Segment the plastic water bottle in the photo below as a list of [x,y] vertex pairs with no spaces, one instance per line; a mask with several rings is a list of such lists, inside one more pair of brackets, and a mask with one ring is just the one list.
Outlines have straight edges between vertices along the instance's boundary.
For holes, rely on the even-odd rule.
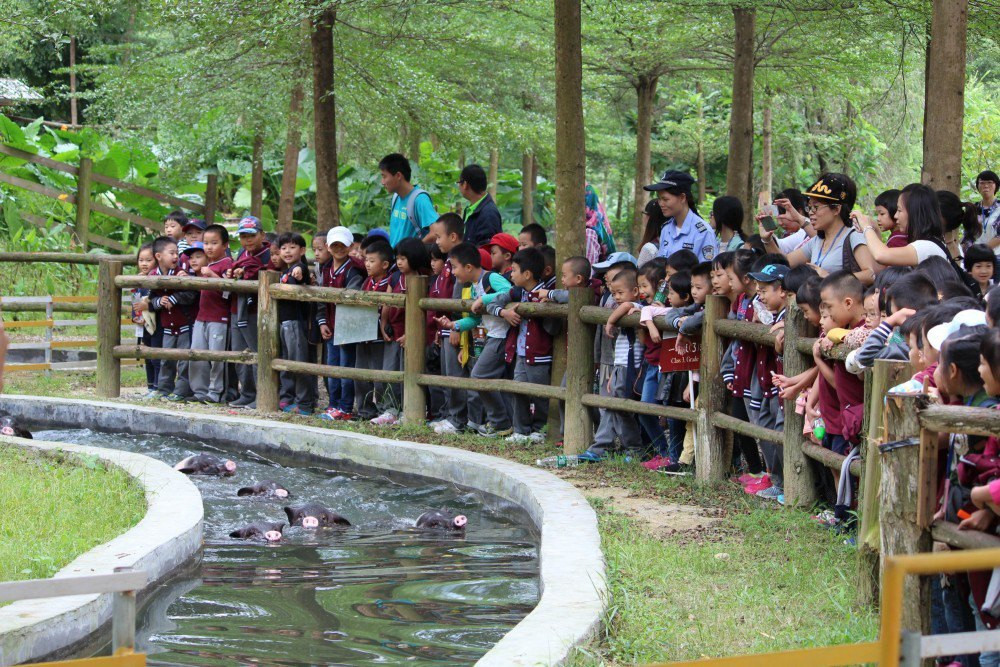
[[822,441],[825,436],[826,432],[826,428],[824,420],[821,418],[819,418],[814,421],[814,425],[813,434],[817,440]]
[[537,460],[536,465],[540,467],[555,468],[576,467],[579,463],[579,457],[575,455],[556,455]]

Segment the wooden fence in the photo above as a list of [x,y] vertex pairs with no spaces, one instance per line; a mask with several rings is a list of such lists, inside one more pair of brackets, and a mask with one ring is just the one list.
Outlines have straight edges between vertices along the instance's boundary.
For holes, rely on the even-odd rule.
[[[0,182],[73,205],[75,209],[73,232],[79,245],[85,251],[92,245],[97,245],[120,252],[128,251],[127,246],[119,241],[95,234],[90,229],[91,214],[96,213],[140,226],[157,236],[162,232],[162,222],[155,221],[111,205],[111,200],[101,198],[91,191],[94,183],[104,185],[157,201],[172,207],[189,211],[211,222],[215,220],[217,204],[217,175],[208,175],[204,203],[200,204],[181,198],[161,193],[138,185],[93,172],[93,161],[86,157],[80,157],[79,166],[69,164],[0,144],[0,154],[16,158],[46,168],[69,174],[76,178],[76,188],[73,192],[64,191],[31,181],[0,170]],[[21,216],[30,224],[45,229],[48,221],[38,216],[21,212]]]
[[[606,323],[612,311],[592,305],[593,295],[588,288],[572,288],[568,305],[525,303],[515,305],[520,316],[566,319],[565,333],[554,344],[588,352],[568,355],[565,387],[560,386],[562,377],[553,377],[549,386],[506,380],[444,377],[425,373],[425,311],[464,313],[473,305],[469,301],[427,298],[427,278],[409,279],[407,294],[374,293],[334,288],[282,285],[276,272],[263,272],[258,281],[123,275],[124,262],[103,259],[99,262],[98,301],[109,306],[98,311],[98,396],[120,396],[120,360],[150,358],[256,364],[258,411],[278,411],[278,372],[289,371],[328,377],[403,384],[403,421],[421,423],[426,412],[424,386],[520,394],[565,402],[564,452],[572,455],[588,448],[593,434],[589,406],[676,419],[695,425],[696,478],[704,483],[725,480],[731,466],[733,433],[782,444],[786,505],[809,509],[818,499],[818,474],[825,467],[840,471],[845,458],[803,438],[803,416],[796,413],[794,401],[785,401],[784,431],[771,430],[739,420],[728,413],[730,401],[721,377],[721,361],[727,340],[736,339],[763,345],[775,345],[775,337],[765,325],[727,320],[728,302],[712,295],[707,299],[701,344],[699,395],[695,409],[593,395],[594,360],[590,356],[596,326]],[[886,396],[887,390],[910,375],[908,363],[880,361],[865,375],[866,403],[862,459],[851,464],[851,472],[860,477],[858,506],[861,579],[863,600],[876,601],[881,556],[927,551],[930,537],[959,549],[1000,546],[1000,538],[983,533],[959,531],[953,523],[930,523],[934,470],[930,467],[936,432],[1000,434],[1000,411],[927,405],[916,397]],[[163,350],[120,344],[121,290],[136,287],[155,289],[205,289],[257,295],[258,351]],[[405,308],[407,338],[403,371],[367,370],[279,359],[278,302],[282,300],[377,307],[383,305]],[[784,369],[788,377],[809,369],[815,340],[802,313],[790,299],[785,326]],[[923,445],[878,451],[876,444],[909,438]],[[638,327],[638,314],[618,321],[621,327]],[[847,351],[837,346],[826,356],[842,360]],[[665,323],[657,323],[661,331],[672,331]]]

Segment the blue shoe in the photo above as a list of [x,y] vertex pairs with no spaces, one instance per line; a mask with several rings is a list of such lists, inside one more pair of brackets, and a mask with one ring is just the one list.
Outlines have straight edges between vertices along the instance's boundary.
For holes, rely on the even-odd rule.
[[297,406],[293,404],[289,404],[282,408],[281,407],[282,412],[287,413],[291,413],[297,409]]
[[592,463],[596,463],[604,461],[606,457],[602,455],[595,453],[587,449],[586,451],[578,455],[578,461],[583,462]]
[[782,493],[777,496],[777,501],[780,505],[784,506],[785,502],[785,497],[783,493]]

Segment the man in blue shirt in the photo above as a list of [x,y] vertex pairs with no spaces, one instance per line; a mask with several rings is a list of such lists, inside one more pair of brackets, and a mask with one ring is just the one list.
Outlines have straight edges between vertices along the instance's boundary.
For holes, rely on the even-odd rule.
[[395,153],[385,156],[379,163],[382,185],[392,195],[389,228],[389,240],[391,247],[395,249],[399,242],[407,238],[419,238],[425,243],[433,242],[434,238],[430,231],[430,227],[439,217],[428,193],[410,183],[411,168],[408,160],[402,154]]
[[676,251],[684,249],[694,252],[699,262],[712,260],[718,252],[718,244],[713,228],[698,215],[691,188],[695,181],[689,174],[680,171],[670,170],[664,173],[659,182],[643,187],[647,191],[656,192],[661,211],[667,219],[660,231],[658,256],[668,257]]

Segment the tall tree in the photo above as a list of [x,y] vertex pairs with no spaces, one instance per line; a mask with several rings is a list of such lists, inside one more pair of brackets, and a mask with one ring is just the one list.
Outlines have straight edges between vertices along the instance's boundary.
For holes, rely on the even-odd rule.
[[744,206],[744,224],[748,222],[752,213],[751,193],[753,148],[753,93],[755,60],[754,45],[756,12],[754,8],[735,6],[733,12],[735,23],[733,86],[730,122],[729,149],[726,177],[726,193],[740,199]]
[[334,27],[336,20],[336,10],[326,8],[313,22],[311,37],[313,73],[313,113],[316,186],[317,231],[324,231],[340,224],[336,115],[334,64]]
[[585,254],[585,206],[584,195],[586,172],[582,82],[581,21],[581,0],[554,0],[555,15],[554,20],[556,93],[556,208],[555,221],[557,265],[569,256]]
[[291,90],[289,100],[283,168],[276,229],[279,233],[291,231],[293,218],[298,166],[298,158],[301,142],[302,105],[304,94],[302,82],[295,82]]
[[963,125],[965,105],[966,49],[967,38],[968,0],[934,0],[931,27],[931,36],[927,54],[923,157],[920,181],[935,188],[959,193],[961,188]]

